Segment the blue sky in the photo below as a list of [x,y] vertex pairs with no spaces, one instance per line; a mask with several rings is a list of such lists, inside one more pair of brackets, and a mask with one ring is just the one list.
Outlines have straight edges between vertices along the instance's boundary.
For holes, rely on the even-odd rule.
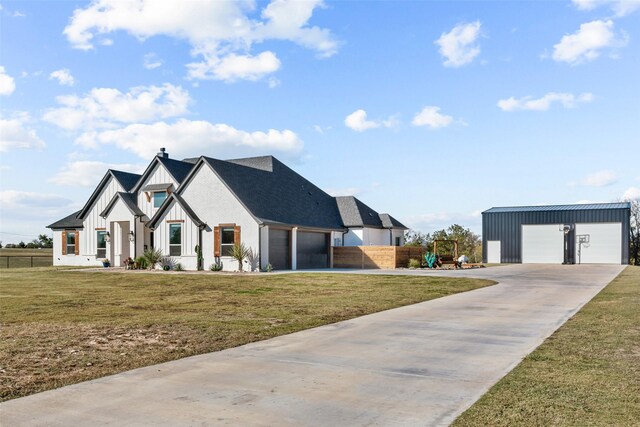
[[181,2],[104,0],[95,2],[51,1],[0,1],[0,240],[6,243],[32,239],[50,223],[80,208],[108,168],[141,172],[161,145],[175,158],[205,155],[223,159],[271,153],[332,195],[354,194],[377,211],[390,213],[414,229],[429,233],[455,222],[480,232],[480,212],[493,206],[612,201],[640,197],[640,2],[611,0],[523,1],[429,1],[401,2],[365,1]]

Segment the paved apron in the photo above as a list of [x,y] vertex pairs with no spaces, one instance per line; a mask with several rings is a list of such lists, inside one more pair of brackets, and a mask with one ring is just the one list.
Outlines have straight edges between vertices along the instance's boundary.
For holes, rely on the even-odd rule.
[[293,426],[448,425],[615,277],[625,267],[612,265],[604,266],[513,265],[464,271],[437,272],[436,275],[481,277],[500,281],[498,285],[370,315],[231,349],[139,369],[14,400],[0,404],[0,425],[5,426],[41,426],[114,425],[178,426],[220,425],[257,426]]

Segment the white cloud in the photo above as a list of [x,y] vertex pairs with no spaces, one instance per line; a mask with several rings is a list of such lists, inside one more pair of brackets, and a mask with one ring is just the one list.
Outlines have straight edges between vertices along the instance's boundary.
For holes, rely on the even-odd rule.
[[279,69],[281,65],[280,61],[272,51],[265,51],[256,56],[246,55],[237,55],[232,53],[222,58],[215,56],[209,58],[204,62],[188,64],[189,71],[191,77],[199,79],[211,79],[222,80],[226,82],[233,82],[239,80],[244,80],[257,81],[268,75],[273,73]]
[[345,125],[353,130],[358,132],[362,132],[369,129],[377,128],[381,125],[374,121],[367,120],[367,115],[366,111],[362,109],[358,109],[352,113],[347,116],[344,121]]
[[554,45],[553,59],[557,61],[564,62],[575,65],[594,60],[600,56],[602,50],[607,48],[624,46],[627,42],[627,37],[624,35],[617,36],[614,32],[614,24],[612,20],[598,20],[586,23],[580,25],[580,29],[576,33],[564,35],[559,43]]
[[106,170],[111,169],[135,173],[140,173],[144,171],[146,164],[113,164],[97,161],[81,160],[79,161],[72,161],[68,163],[62,168],[52,177],[48,181],[57,185],[74,186],[83,186],[87,187],[96,185],[104,175]]
[[329,188],[325,190],[325,192],[334,197],[345,196],[353,196],[358,195],[361,191],[361,189],[357,187],[348,187],[346,188]]
[[367,120],[367,112],[361,108],[346,116],[344,121],[345,125],[351,129],[358,132],[362,132],[366,130],[381,127],[388,127],[386,128],[396,127],[399,123],[398,119],[394,116],[390,116],[389,118],[377,121]]
[[480,49],[476,42],[480,34],[481,24],[479,20],[468,24],[458,24],[450,31],[441,35],[434,43],[440,47],[439,51],[445,60],[442,65],[449,67],[459,67],[472,62],[475,57],[479,55]]
[[71,74],[69,69],[61,69],[55,71],[50,74],[49,79],[56,79],[60,85],[70,86],[74,86],[75,82],[74,78]]
[[403,218],[403,221],[406,225],[415,230],[420,230],[424,232],[433,232],[441,229],[445,229],[453,224],[459,224],[466,228],[476,229],[481,228],[481,211],[474,211],[469,213],[451,212],[439,212],[429,213]]
[[187,107],[191,100],[187,91],[178,86],[174,86],[168,83],[161,86],[144,86],[132,88],[127,93],[123,93],[116,89],[108,88],[95,88],[83,97],[72,95],[60,96],[55,99],[63,107],[50,109],[43,115],[43,119],[59,127],[70,130],[114,127],[116,123],[124,123],[145,122],[163,118],[176,117],[188,113]]
[[130,151],[145,159],[149,159],[156,154],[158,147],[164,147],[175,157],[193,156],[193,153],[201,153],[222,158],[253,156],[264,154],[282,153],[286,157],[295,157],[302,153],[303,143],[296,133],[289,130],[274,130],[250,132],[239,130],[225,124],[215,124],[205,121],[193,121],[181,119],[172,124],[161,122],[150,124],[135,124],[127,126],[122,129],[83,133],[76,141],[77,144],[91,147],[100,144],[112,144],[123,150]]
[[14,78],[7,74],[4,66],[0,66],[0,96],[5,96],[9,95],[13,93],[15,89],[15,83]]
[[5,152],[15,148],[24,149],[42,149],[46,146],[43,140],[38,137],[36,131],[26,126],[30,119],[27,113],[23,113],[11,118],[0,118],[0,152]]
[[629,187],[624,193],[622,197],[623,200],[632,201],[636,200],[640,201],[640,188],[634,187]]
[[579,10],[590,11],[602,6],[609,6],[618,18],[629,14],[640,8],[640,1],[636,0],[572,0],[572,2]]
[[590,93],[584,93],[578,96],[568,93],[563,93],[549,92],[542,97],[535,99],[531,96],[527,96],[519,99],[512,97],[505,99],[499,100],[497,104],[500,109],[510,112],[520,110],[526,110],[545,111],[549,109],[553,103],[558,103],[567,108],[572,108],[578,103],[587,103],[593,101],[593,95]]
[[430,128],[435,129],[450,126],[453,122],[453,117],[446,115],[440,113],[440,107],[434,106],[426,106],[419,112],[413,117],[412,124],[415,126],[426,126]]
[[167,2],[163,0],[142,0],[131,2],[116,0],[96,0],[85,8],[76,9],[63,33],[74,48],[87,50],[94,47],[93,37],[119,31],[125,31],[141,40],[159,35],[188,40],[192,48],[191,55],[202,60],[188,65],[189,77],[197,79],[220,79],[228,82],[243,79],[256,80],[278,70],[281,64],[273,52],[267,51],[256,54],[251,52],[254,45],[269,40],[280,40],[289,41],[315,51],[321,57],[327,57],[336,53],[338,44],[329,30],[308,25],[315,9],[325,6],[321,0],[300,1],[290,0],[274,0],[261,10],[260,19],[255,18],[256,3],[252,1],[208,0],[181,2]]
[[617,182],[617,177],[615,173],[611,171],[607,170],[602,170],[589,175],[583,180],[583,185],[588,186],[597,187],[601,187],[610,185]]
[[143,66],[147,69],[155,69],[160,67],[163,65],[163,61],[160,59],[158,57],[155,53],[151,52],[152,53],[145,54],[144,57]]

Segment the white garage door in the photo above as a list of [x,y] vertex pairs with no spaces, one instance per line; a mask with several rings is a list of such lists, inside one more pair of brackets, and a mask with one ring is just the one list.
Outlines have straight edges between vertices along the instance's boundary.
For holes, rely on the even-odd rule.
[[564,260],[564,236],[562,224],[547,224],[543,225],[522,225],[522,263],[554,263],[561,264]]
[[[576,262],[583,263],[601,263],[620,264],[622,255],[622,223],[606,223],[575,224],[576,246]],[[588,242],[581,245],[579,243],[580,236],[584,236]]]

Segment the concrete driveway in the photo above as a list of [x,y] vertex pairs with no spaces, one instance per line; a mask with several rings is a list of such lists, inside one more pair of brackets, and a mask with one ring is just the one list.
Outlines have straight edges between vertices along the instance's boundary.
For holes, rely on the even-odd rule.
[[514,265],[483,269],[434,273],[438,275],[483,277],[498,280],[499,285],[400,308],[235,348],[135,370],[14,400],[0,404],[0,423],[4,426],[41,426],[121,425],[174,426],[227,425],[250,426],[382,426],[447,425],[451,422],[622,271],[623,266],[603,266]]

